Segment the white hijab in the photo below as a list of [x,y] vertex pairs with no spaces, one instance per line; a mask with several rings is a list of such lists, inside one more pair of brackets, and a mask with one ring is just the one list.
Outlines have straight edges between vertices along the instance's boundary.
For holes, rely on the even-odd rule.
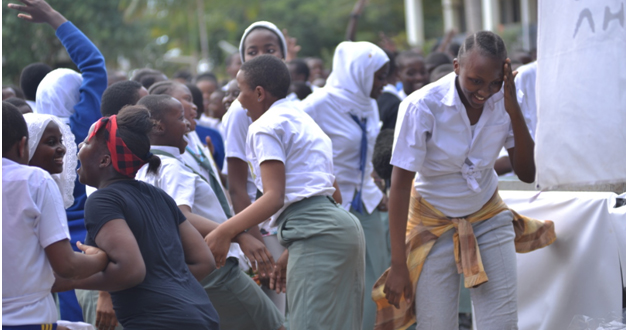
[[323,89],[343,108],[350,109],[358,112],[365,113],[372,111],[374,100],[370,98],[375,72],[385,65],[390,60],[385,52],[377,46],[369,42],[354,42],[346,41],[340,43],[337,47],[334,54],[332,70]]
[[73,205],[74,201],[73,191],[76,177],[77,157],[77,147],[75,143],[75,138],[68,125],[63,123],[60,119],[53,115],[43,114],[28,113],[23,115],[28,127],[29,135],[28,143],[29,145],[29,163],[32,158],[41,139],[45,129],[51,121],[55,122],[58,126],[62,135],[63,143],[66,149],[66,153],[63,160],[64,162],[62,173],[51,175],[57,184],[63,198],[64,206],[66,209]]
[[276,34],[281,43],[282,49],[282,58],[285,59],[287,54],[287,44],[285,38],[283,34],[273,23],[265,21],[259,21],[251,24],[245,31],[241,39],[239,47],[240,54],[242,63],[245,63],[244,56],[245,52],[244,45],[244,41],[250,32],[257,28],[264,28]]
[[71,115],[75,112],[74,107],[79,101],[80,95],[80,89],[83,79],[81,75],[73,70],[65,68],[60,68],[52,71],[47,74],[40,83],[37,89],[36,96],[36,111],[40,114],[48,114],[57,116],[61,121],[67,124]]

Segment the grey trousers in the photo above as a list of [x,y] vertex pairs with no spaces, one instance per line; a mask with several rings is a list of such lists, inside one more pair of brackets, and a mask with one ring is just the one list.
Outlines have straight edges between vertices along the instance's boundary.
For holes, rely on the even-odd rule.
[[299,330],[329,330],[333,329],[354,330],[362,330],[362,313],[364,294],[364,258],[365,252],[364,233],[358,220],[348,212],[325,196],[315,196],[290,205],[281,215],[278,220],[278,238],[281,244],[287,247],[289,251],[287,270],[287,289],[290,329]]
[[[514,241],[515,234],[512,223],[512,214],[507,210],[490,219],[473,224],[473,229],[478,243],[483,264],[489,281],[476,288],[470,288],[471,297],[475,312],[473,316],[476,320],[479,330],[506,330],[517,329],[516,261]],[[432,248],[425,262],[417,285],[415,297],[417,325],[416,329],[422,330],[426,329],[439,330],[458,329],[458,308],[460,281],[460,276],[457,272],[453,251],[453,229],[440,236]]]

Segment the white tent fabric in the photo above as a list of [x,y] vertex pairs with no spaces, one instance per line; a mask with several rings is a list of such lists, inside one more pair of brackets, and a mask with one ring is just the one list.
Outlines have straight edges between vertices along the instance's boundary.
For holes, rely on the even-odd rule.
[[537,166],[537,188],[549,190],[567,186],[578,186],[607,183],[620,183],[626,181],[626,41],[625,0],[576,1],[572,0],[540,0],[538,9],[539,19],[537,90],[538,120],[535,155]]
[[517,254],[517,270],[519,330],[544,330],[567,329],[574,317],[583,315],[594,318],[606,318],[610,314],[621,315],[623,289],[626,279],[626,206],[615,208],[617,194],[605,192],[578,192],[556,191],[542,193],[534,202],[530,202],[531,197],[537,193],[533,191],[511,191],[501,190],[500,195],[508,206],[521,214],[542,220],[554,220],[557,239],[551,246],[529,253]]

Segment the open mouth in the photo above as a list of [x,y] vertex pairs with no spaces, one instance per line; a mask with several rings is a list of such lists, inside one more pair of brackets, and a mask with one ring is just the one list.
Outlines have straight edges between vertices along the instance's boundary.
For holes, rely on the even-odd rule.
[[63,165],[63,157],[56,157],[58,158],[53,158],[53,162],[58,165]]

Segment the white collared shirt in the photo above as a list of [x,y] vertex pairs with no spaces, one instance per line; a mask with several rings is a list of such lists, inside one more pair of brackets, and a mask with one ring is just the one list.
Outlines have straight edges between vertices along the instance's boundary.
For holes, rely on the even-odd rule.
[[418,172],[415,181],[415,188],[428,202],[448,216],[456,217],[470,214],[478,210],[488,201],[495,191],[498,179],[493,167],[501,148],[514,148],[514,138],[510,118],[504,108],[503,88],[485,102],[484,109],[473,134],[466,110],[455,87],[456,74],[451,73],[438,81],[424,87],[411,95],[400,104],[398,121],[396,125],[391,164],[409,171]]
[[523,101],[521,104],[521,110],[524,117],[532,138],[535,139],[535,134],[537,122],[536,90],[536,83],[537,61],[521,66],[517,69],[518,73],[515,79],[515,85],[517,89],[523,96]]
[[55,280],[51,266],[44,249],[54,243],[70,238],[63,201],[58,186],[48,173],[39,168],[19,164],[6,158],[2,158],[2,242],[3,248],[2,265],[3,269],[2,284],[2,325],[17,325],[54,323],[57,319],[57,310],[50,291]]
[[334,94],[327,93],[322,89],[304,99],[301,104],[304,111],[309,114],[331,140],[333,147],[333,154],[334,174],[342,196],[342,206],[349,211],[355,193],[360,187],[362,176],[360,169],[360,161],[362,130],[358,124],[351,117],[352,113],[359,117],[367,119],[367,154],[362,195],[362,200],[366,210],[369,214],[377,207],[382,199],[383,194],[370,175],[373,171],[372,158],[376,138],[379,133],[379,115],[375,100],[371,100],[373,105],[370,112],[362,113],[341,107],[333,100]]
[[247,138],[247,156],[251,162],[257,187],[262,191],[263,187],[259,165],[268,160],[277,160],[282,162],[285,166],[286,183],[284,205],[271,219],[270,226],[276,226],[276,220],[283,210],[293,203],[309,197],[321,195],[331,196],[334,192],[333,159],[331,141],[312,119],[293,102],[283,99],[277,101],[256,121],[250,126]]
[[[190,207],[192,213],[206,218],[218,223],[224,223],[228,218],[222,208],[219,200],[208,182],[185,165],[184,161],[177,147],[151,145],[151,149],[157,149],[168,153],[174,156],[175,158],[158,154],[161,160],[161,165],[156,175],[148,172],[148,164],[145,164],[136,174],[136,180],[142,181],[150,184],[163,190],[174,199],[178,206],[185,205]],[[236,243],[232,243],[228,256],[238,256],[237,250],[239,247]]]
[[[246,139],[249,126],[252,122],[246,111],[241,105],[239,101],[234,100],[227,112],[223,117],[224,129],[225,158],[237,158],[248,163],[246,152]],[[249,170],[247,181],[247,192],[251,202],[255,201],[257,193],[257,188]],[[228,166],[223,166],[223,173],[227,174]]]

